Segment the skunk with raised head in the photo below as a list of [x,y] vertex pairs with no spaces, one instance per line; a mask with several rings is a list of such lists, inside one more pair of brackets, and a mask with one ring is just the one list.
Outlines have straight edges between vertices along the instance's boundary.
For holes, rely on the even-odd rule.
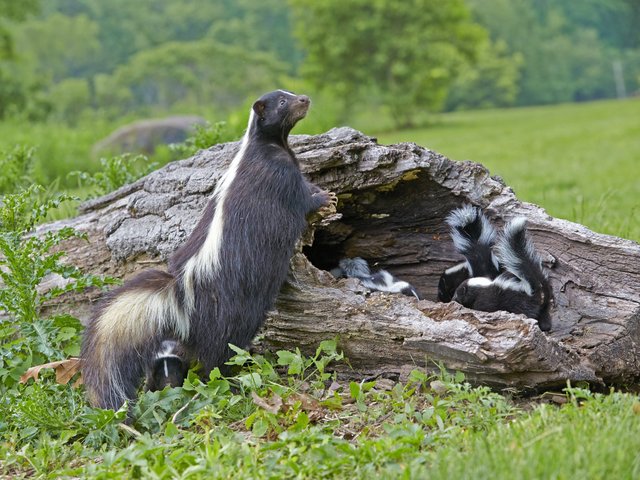
[[194,360],[202,363],[204,376],[215,367],[225,368],[224,363],[232,354],[228,344],[246,347],[255,336],[286,278],[295,245],[307,225],[307,214],[336,202],[336,196],[310,184],[301,173],[298,161],[289,146],[288,137],[293,126],[306,115],[310,102],[309,97],[278,90],[264,95],[252,105],[247,129],[239,150],[228,169],[219,181],[201,219],[184,245],[170,257],[168,272],[153,270],[144,272],[106,296],[101,302],[86,328],[81,353],[84,383],[91,405],[117,410],[125,401],[134,399],[144,374],[151,370],[163,339],[170,338],[178,339]]
[[440,277],[438,288],[438,300],[442,302],[450,302],[457,288],[463,281],[473,277],[484,277],[492,279],[500,275],[500,266],[492,250],[496,239],[496,233],[494,227],[484,214],[480,208],[470,205],[465,205],[449,213],[446,222],[450,227],[451,237],[457,251],[464,256],[466,260],[446,270]]
[[542,268],[541,260],[526,232],[526,218],[520,216],[507,224],[496,246],[496,254],[505,271],[494,279],[483,277],[475,277],[464,281],[455,292],[453,300],[468,308],[490,312],[502,310],[536,319],[541,330],[546,331],[551,330],[551,320],[549,312],[552,296],[551,286]]
[[381,270],[371,273],[368,263],[363,259],[359,257],[353,258],[345,258],[340,260],[338,268],[331,271],[337,278],[344,277],[355,278],[359,279],[366,288],[373,290],[391,293],[400,293],[420,299],[418,292],[412,285],[405,281],[399,280],[386,270]]
[[182,386],[189,370],[189,363],[187,355],[179,342],[175,340],[164,340],[160,345],[160,349],[156,354],[147,373],[145,385],[146,390],[152,391],[161,390],[168,386],[173,387],[178,387]]

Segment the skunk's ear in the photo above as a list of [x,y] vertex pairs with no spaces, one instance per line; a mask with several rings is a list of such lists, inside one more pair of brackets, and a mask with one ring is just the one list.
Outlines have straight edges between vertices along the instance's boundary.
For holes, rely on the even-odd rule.
[[266,105],[264,101],[258,100],[253,104],[253,110],[262,120],[264,117],[264,112],[266,108]]

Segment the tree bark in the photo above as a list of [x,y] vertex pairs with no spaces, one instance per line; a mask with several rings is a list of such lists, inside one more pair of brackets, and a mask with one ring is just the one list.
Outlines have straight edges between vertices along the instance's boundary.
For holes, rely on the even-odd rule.
[[[292,136],[291,145],[311,181],[339,195],[338,214],[315,223],[306,238],[307,244],[293,257],[290,280],[280,293],[275,310],[268,317],[261,341],[266,348],[299,348],[311,354],[321,340],[337,337],[353,369],[349,375],[402,377],[416,366],[435,370],[437,361],[449,369],[462,370],[471,381],[501,387],[538,388],[564,384],[566,380],[614,383],[628,382],[640,375],[640,245],[631,241],[595,233],[580,225],[551,217],[536,205],[520,202],[506,184],[477,163],[451,161],[439,154],[411,143],[388,146],[378,145],[375,140],[349,128],[338,128],[317,136]],[[212,190],[239,147],[237,142],[212,147],[188,159],[178,161],[108,195],[85,203],[78,218],[43,226],[47,229],[70,225],[88,234],[89,242],[75,241],[65,246],[70,261],[90,272],[126,277],[142,269],[161,265],[193,229]],[[543,259],[555,292],[552,332],[542,333],[534,320],[504,312],[486,313],[469,310],[454,303],[435,303],[439,275],[461,259],[453,248],[444,220],[448,213],[466,202],[481,206],[498,227],[515,216],[526,215],[532,238]],[[415,286],[425,299],[420,301],[406,296],[367,292],[355,279],[335,280],[327,271],[345,256],[366,258],[374,268],[384,268]],[[96,291],[64,298],[57,307],[86,319],[91,302],[100,295]]]

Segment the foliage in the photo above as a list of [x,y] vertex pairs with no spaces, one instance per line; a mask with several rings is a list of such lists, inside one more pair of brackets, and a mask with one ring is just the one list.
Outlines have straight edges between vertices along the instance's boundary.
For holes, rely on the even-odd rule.
[[234,139],[229,133],[226,122],[220,121],[213,124],[208,122],[204,125],[195,125],[195,132],[182,143],[172,144],[169,145],[170,150],[180,158],[186,158],[195,154],[200,150],[208,148],[216,144]]
[[462,67],[460,73],[453,83],[447,97],[446,109],[467,109],[497,107],[503,107],[513,105],[518,95],[518,86],[523,57],[518,53],[508,54],[506,44],[502,41],[492,42],[488,40],[478,45],[478,56],[476,64]]
[[10,0],[0,0],[0,60],[13,56],[13,39],[5,23],[6,19],[17,21],[24,21],[27,16],[37,10],[39,5],[39,0],[24,0],[17,2]]
[[115,412],[87,407],[78,391],[49,383],[27,385],[11,391],[8,401],[0,402],[0,430],[7,442],[0,445],[0,474],[100,478],[433,478],[571,478],[575,471],[587,478],[600,478],[610,473],[621,479],[637,477],[640,422],[640,404],[635,395],[615,393],[603,395],[570,386],[553,397],[565,405],[559,408],[540,399],[530,402],[530,408],[520,410],[504,395],[468,385],[461,374],[452,375],[442,369],[437,376],[415,369],[406,381],[337,382],[324,368],[341,358],[335,341],[324,342],[312,358],[288,350],[275,355],[251,355],[240,349],[230,363],[241,368],[234,377],[222,377],[216,369],[204,383],[191,372],[183,387],[143,393],[134,407],[130,425],[123,425],[125,409]]
[[640,404],[635,395],[610,392],[608,395],[594,394],[586,390],[570,388],[565,389],[568,402],[560,410],[544,404],[535,409],[532,413],[512,422],[500,424],[485,435],[470,435],[461,448],[451,447],[440,450],[428,472],[430,477],[441,478],[522,478],[527,479],[548,478],[636,478],[640,473],[640,440],[637,434],[640,430]]
[[24,144],[33,145],[37,150],[33,157],[33,181],[40,184],[47,185],[59,178],[61,187],[67,187],[74,184],[67,179],[67,174],[73,170],[97,171],[100,167],[98,160],[92,160],[92,145],[115,129],[119,125],[94,117],[89,121],[80,123],[73,128],[66,124],[59,121],[31,122],[26,119],[13,118],[5,121],[0,121],[0,151],[9,152],[17,145]]
[[78,78],[90,71],[91,66],[100,50],[100,45],[98,41],[98,25],[85,15],[67,16],[57,13],[42,19],[33,19],[26,22],[17,30],[18,53],[26,61],[30,62],[33,74],[40,78],[44,78],[46,82],[55,84],[67,78]]
[[[50,117],[76,125],[93,112],[113,118],[133,112],[142,115],[189,110],[195,114],[204,104],[213,109],[214,118],[231,112],[249,98],[276,87],[306,79],[323,95],[342,105],[340,109],[332,106],[331,117],[346,121],[381,105],[393,115],[396,126],[416,122],[416,113],[446,109],[566,102],[616,97],[612,61],[620,62],[628,93],[640,89],[640,35],[637,27],[640,11],[636,0],[591,0],[574,5],[564,0],[513,0],[436,2],[425,0],[405,2],[349,0],[317,3],[306,0],[233,0],[176,2],[171,0],[48,0],[39,4],[41,14],[29,17],[39,6],[34,0],[4,3],[5,33],[13,39],[12,60],[0,63],[0,118],[15,115],[40,120]],[[485,29],[492,39],[487,43]]]
[[92,191],[91,196],[99,196],[113,191],[124,185],[131,183],[154,170],[158,165],[155,163],[150,163],[148,157],[144,155],[134,155],[127,153],[121,155],[100,159],[102,170],[92,174],[87,172],[76,171],[68,173],[72,177],[76,177],[80,184],[91,187]]
[[493,39],[504,41],[509,48],[509,53],[521,55],[523,65],[517,101],[520,105],[563,102],[616,97],[616,92],[612,70],[612,60],[623,60],[624,77],[629,91],[640,87],[635,78],[640,70],[640,40],[634,20],[640,13],[640,9],[630,0],[595,0],[574,5],[558,0],[535,2],[524,0],[496,0],[492,2],[484,2],[480,0],[467,0],[474,14],[474,18],[489,30]]
[[52,117],[57,118],[62,121],[66,121],[70,126],[76,126],[89,105],[91,96],[89,83],[85,79],[77,78],[69,78],[58,83],[52,87],[50,92],[52,97],[51,104],[54,113]]
[[[209,40],[190,42],[172,42],[136,54],[125,64],[117,68],[110,80],[104,79],[108,89],[113,88],[131,93],[127,96],[128,102],[120,106],[123,110],[140,108],[150,106],[159,106],[167,109],[177,105],[197,105],[208,104],[215,105],[219,110],[227,112],[249,97],[254,97],[278,83],[278,79],[284,71],[284,67],[267,54],[246,52],[240,48],[222,45]],[[104,92],[96,92],[100,96]]]
[[[42,200],[41,196],[44,189],[36,185],[0,197],[0,306],[0,392],[15,384],[21,375],[33,365],[79,353],[78,334],[80,327],[79,321],[67,314],[56,314],[46,317],[40,316],[43,305],[67,292],[81,291],[90,286],[100,286],[112,282],[93,275],[85,275],[78,269],[63,262],[64,253],[57,247],[64,241],[81,235],[67,227],[34,235],[36,225],[44,219],[50,210],[71,199],[69,195],[61,194]],[[58,285],[44,292],[39,289],[44,278],[58,277]]]
[[0,0],[0,119],[4,118],[7,113],[13,108],[24,107],[27,102],[28,95],[34,88],[34,82],[25,82],[21,74],[21,69],[16,60],[15,55],[14,36],[10,26],[10,22],[22,22],[31,14],[38,10],[39,0],[23,0],[19,2],[11,0]]
[[35,149],[24,145],[17,145],[8,152],[0,152],[0,170],[3,174],[0,177],[0,195],[12,192],[22,187],[29,185],[32,181]]
[[294,74],[302,58],[302,53],[294,41],[292,34],[292,27],[290,19],[290,10],[286,0],[263,0],[259,2],[252,0],[221,0],[222,8],[217,21],[213,21],[206,36],[226,45],[234,45],[240,47],[246,51],[269,53],[288,67],[288,73]]
[[463,65],[474,60],[477,53],[475,45],[485,37],[483,29],[471,21],[463,1],[439,2],[416,0],[405,2],[368,1],[360,0],[316,2],[309,0],[292,0],[292,4],[296,27],[295,31],[307,54],[303,67],[303,74],[319,88],[332,88],[349,111],[365,95],[373,95],[389,108],[397,126],[407,126],[413,124],[415,113],[424,110],[436,111],[441,108],[449,87]]

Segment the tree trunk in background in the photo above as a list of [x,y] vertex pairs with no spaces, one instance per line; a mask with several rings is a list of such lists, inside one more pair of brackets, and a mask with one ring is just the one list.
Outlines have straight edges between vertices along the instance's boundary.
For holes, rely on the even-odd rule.
[[[540,207],[518,201],[512,190],[477,163],[453,161],[415,144],[378,145],[375,140],[349,128],[339,128],[317,136],[293,136],[290,142],[310,180],[339,195],[339,214],[320,221],[307,236],[308,244],[292,258],[292,274],[264,328],[263,345],[269,348],[299,348],[310,354],[321,340],[337,337],[353,368],[349,375],[402,377],[415,367],[435,368],[435,361],[464,372],[470,381],[504,387],[535,388],[564,384],[566,380],[617,383],[625,382],[640,375],[640,246],[635,242],[594,233],[582,226],[548,216]],[[69,225],[88,233],[90,242],[76,241],[66,246],[70,261],[90,272],[126,277],[139,270],[163,263],[192,230],[213,188],[238,148],[238,142],[216,146],[168,166],[113,193],[86,203],[79,218],[45,225],[45,229]],[[455,304],[434,303],[441,272],[461,260],[453,248],[444,220],[449,212],[465,203],[478,204],[499,227],[514,216],[527,215],[530,233],[549,273],[555,295],[552,330],[547,334],[540,331],[535,320],[504,312],[488,313],[472,311]],[[324,270],[335,267],[340,257],[362,256],[375,268],[383,268],[412,283],[427,300],[418,301],[409,297],[368,292],[355,279],[336,280]],[[57,307],[86,319],[91,302],[99,295],[96,291],[64,299]]]

